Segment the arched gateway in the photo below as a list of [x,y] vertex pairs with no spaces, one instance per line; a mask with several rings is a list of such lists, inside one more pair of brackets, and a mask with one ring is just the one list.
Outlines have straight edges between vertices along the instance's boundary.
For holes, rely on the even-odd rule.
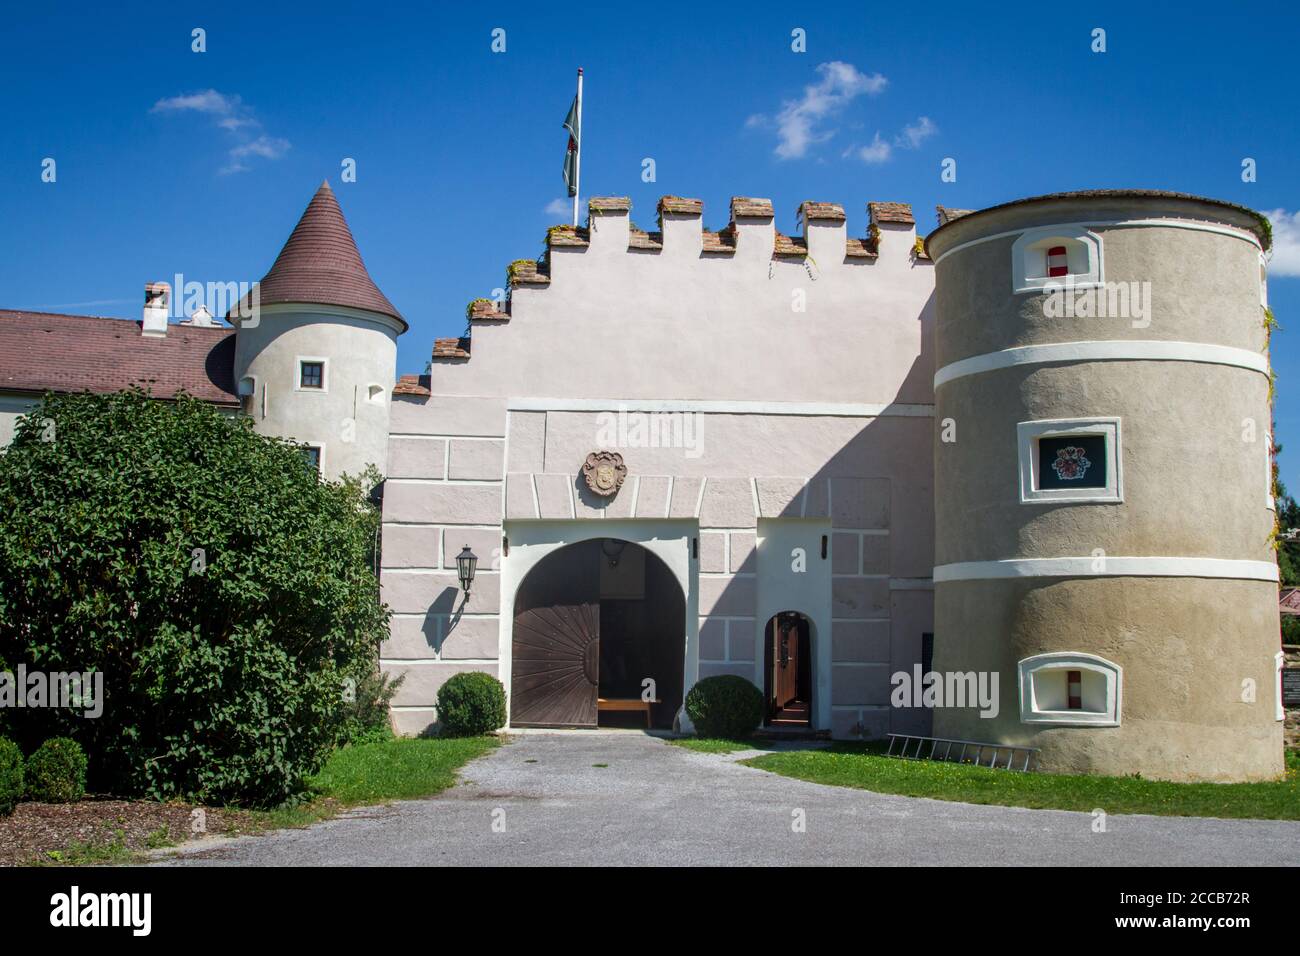
[[568,545],[542,559],[527,575],[516,592],[512,641],[510,726],[587,728],[620,723],[670,729],[682,701],[684,661],[685,599],[679,583],[663,561],[640,545],[614,538],[601,538]]

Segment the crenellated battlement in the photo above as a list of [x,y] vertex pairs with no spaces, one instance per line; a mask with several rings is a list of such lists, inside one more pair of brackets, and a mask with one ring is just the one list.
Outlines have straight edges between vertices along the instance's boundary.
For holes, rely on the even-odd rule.
[[[703,227],[704,201],[673,195],[661,197],[656,206],[656,231],[639,228],[631,219],[632,202],[629,197],[608,196],[589,199],[587,226],[555,225],[546,231],[544,252],[538,259],[516,259],[507,269],[507,299],[501,307],[487,299],[474,300],[466,310],[470,328],[464,338],[439,340],[433,352],[434,361],[463,361],[469,357],[475,326],[510,322],[517,290],[548,288],[552,283],[556,261],[564,260],[560,268],[571,268],[573,255],[607,261],[610,255],[645,256],[666,261],[729,260],[736,263],[767,264],[765,270],[796,265],[809,276],[841,267],[875,266],[883,257],[897,258],[910,266],[928,265],[930,261],[915,233],[915,221],[910,203],[875,201],[867,202],[868,226],[865,236],[848,236],[846,211],[840,203],[806,200],[795,211],[800,234],[788,235],[775,228],[775,213],[771,199],[739,196],[730,199],[728,225],[713,231]],[[965,211],[939,208],[940,223]]]

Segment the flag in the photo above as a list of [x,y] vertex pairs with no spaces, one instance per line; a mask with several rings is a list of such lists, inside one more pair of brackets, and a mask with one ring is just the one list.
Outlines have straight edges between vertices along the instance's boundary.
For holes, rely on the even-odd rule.
[[563,169],[563,174],[569,197],[577,196],[577,165],[581,139],[579,115],[579,101],[576,95],[562,127],[569,131],[569,139]]

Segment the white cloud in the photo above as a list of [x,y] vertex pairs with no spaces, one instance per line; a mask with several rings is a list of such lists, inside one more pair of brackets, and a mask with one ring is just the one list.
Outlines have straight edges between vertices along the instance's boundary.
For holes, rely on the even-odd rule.
[[228,151],[228,164],[218,172],[224,174],[246,171],[249,167],[243,160],[255,157],[275,160],[283,156],[290,146],[287,140],[262,134],[250,138],[262,125],[238,95],[224,94],[213,88],[193,93],[163,98],[157,101],[150,110],[154,113],[173,113],[192,112],[209,116],[218,127],[239,137],[241,141]]
[[257,126],[257,122],[242,102],[238,95],[227,95],[213,89],[203,91],[159,99],[150,110],[158,113],[193,111],[213,116],[217,125],[225,129],[234,130],[246,126]]
[[289,149],[291,145],[287,140],[262,135],[255,139],[232,147],[228,152],[229,164],[221,170],[222,174],[245,171],[249,168],[243,161],[248,158],[256,157],[274,160],[282,157]]
[[905,126],[899,135],[895,137],[894,144],[902,148],[911,149],[917,149],[925,140],[938,133],[938,128],[928,116],[920,116],[915,122]]
[[879,164],[888,161],[892,155],[892,146],[883,140],[878,131],[874,136],[872,143],[867,146],[854,148],[849,152],[865,162],[871,164]]
[[[572,197],[568,198],[557,198],[548,203],[544,209],[544,213],[548,216],[555,216],[564,217],[566,222],[571,218],[573,203]],[[581,201],[578,208],[582,208]]]
[[836,130],[824,128],[825,122],[835,116],[849,103],[861,95],[874,95],[883,91],[889,81],[881,74],[864,74],[851,64],[840,61],[832,61],[817,65],[816,70],[820,77],[817,83],[806,85],[800,99],[784,101],[780,111],[773,116],[758,114],[748,117],[746,127],[773,127],[777,130],[778,142],[774,152],[781,159],[802,158],[811,145],[829,140]]
[[1276,209],[1265,214],[1272,224],[1273,234],[1273,245],[1268,267],[1268,276],[1300,277],[1300,211],[1289,213],[1283,209]]
[[921,116],[914,122],[906,125],[890,142],[883,139],[878,130],[874,135],[872,143],[866,146],[851,146],[842,153],[842,158],[856,158],[868,164],[881,164],[891,160],[895,148],[904,149],[917,149],[925,140],[938,133],[938,127],[929,117]]

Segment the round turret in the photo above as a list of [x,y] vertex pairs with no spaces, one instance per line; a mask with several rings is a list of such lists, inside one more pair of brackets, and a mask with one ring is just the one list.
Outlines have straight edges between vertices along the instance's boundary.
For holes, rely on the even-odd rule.
[[326,181],[320,186],[272,267],[257,287],[254,308],[246,298],[228,318],[238,328],[234,376],[246,411],[259,431],[305,443],[324,477],[359,473],[370,463],[385,471],[387,460],[389,405],[396,369],[396,339],[408,326],[369,276],[334,194]]
[[931,235],[926,246],[936,265],[936,447],[935,670],[941,674],[994,672],[1001,689],[996,717],[954,705],[935,710],[935,736],[1035,746],[1043,770],[1177,779],[1248,780],[1275,778],[1282,772],[1277,569],[1271,542],[1270,383],[1263,263],[1270,236],[1264,218],[1242,207],[1175,193],[1107,191],[1037,197],[953,218]]

